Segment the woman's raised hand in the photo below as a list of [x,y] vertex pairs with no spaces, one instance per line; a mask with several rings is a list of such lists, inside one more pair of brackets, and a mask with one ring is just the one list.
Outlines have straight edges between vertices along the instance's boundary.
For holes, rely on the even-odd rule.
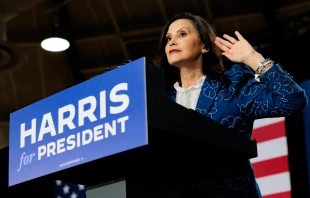
[[233,38],[233,37],[226,34],[223,35],[223,39],[219,37],[216,37],[215,43],[222,51],[222,55],[226,56],[228,59],[234,62],[247,64],[247,62],[250,62],[251,56],[255,54],[256,51],[254,49],[249,43],[246,39],[244,39],[242,35],[237,31],[235,31],[235,35],[237,36],[237,39]]

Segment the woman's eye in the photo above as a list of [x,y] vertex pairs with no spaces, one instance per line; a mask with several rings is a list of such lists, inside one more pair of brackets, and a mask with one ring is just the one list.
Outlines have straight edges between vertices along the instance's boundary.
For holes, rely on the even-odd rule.
[[182,32],[183,33],[180,33],[181,38],[182,37],[186,36],[186,33]]
[[169,37],[166,38],[167,42],[168,42],[172,39]]

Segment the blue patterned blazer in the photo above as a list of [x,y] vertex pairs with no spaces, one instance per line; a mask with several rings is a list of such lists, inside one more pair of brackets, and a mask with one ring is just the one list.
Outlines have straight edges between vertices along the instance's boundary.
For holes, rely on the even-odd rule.
[[[263,75],[259,83],[254,77],[254,73],[245,64],[236,64],[225,74],[230,80],[230,85],[225,87],[221,81],[209,79],[207,76],[204,82],[197,102],[196,111],[216,121],[229,128],[234,128],[245,135],[250,139],[254,120],[257,119],[271,117],[281,117],[295,115],[301,112],[307,106],[307,97],[304,90],[292,79],[290,75],[285,72],[279,64],[276,64]],[[174,90],[168,96],[171,100],[176,101],[176,91]]]
[[[221,81],[209,79],[207,76],[204,82],[198,100],[197,105],[195,110],[203,115],[212,119],[229,128],[234,128],[249,138],[251,138],[254,120],[269,117],[281,117],[295,115],[301,112],[307,106],[307,97],[304,90],[294,81],[290,75],[285,72],[279,64],[276,64],[271,68],[261,77],[260,82],[254,78],[254,74],[250,68],[243,64],[234,64],[230,70],[225,73],[229,80],[228,86],[222,86],[224,85]],[[227,170],[220,169],[213,178],[206,178],[203,182],[207,190],[198,190],[205,194],[201,197],[240,197],[251,197],[260,198],[261,196],[259,188],[256,183],[253,171],[249,160],[246,165],[247,169],[243,172],[236,173],[234,169]],[[174,89],[168,96],[172,101],[176,101],[176,92]],[[192,186],[199,185],[197,183]]]

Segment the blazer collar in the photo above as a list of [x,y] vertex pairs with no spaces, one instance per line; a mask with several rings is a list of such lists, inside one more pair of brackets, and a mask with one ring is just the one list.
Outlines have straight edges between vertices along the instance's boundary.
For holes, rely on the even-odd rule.
[[[213,80],[208,77],[206,77],[202,86],[201,90],[197,103],[195,111],[199,112],[203,114],[208,114],[215,99],[222,84],[222,82],[218,80]],[[176,100],[176,91],[177,90],[173,89],[168,96],[169,99],[175,102]]]

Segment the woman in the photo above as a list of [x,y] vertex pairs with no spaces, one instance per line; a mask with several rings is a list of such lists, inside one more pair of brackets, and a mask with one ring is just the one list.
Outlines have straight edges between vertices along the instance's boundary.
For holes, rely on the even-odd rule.
[[[303,89],[281,68],[280,64],[275,64],[271,59],[266,59],[252,47],[242,35],[236,31],[236,38],[225,34],[222,38],[217,37],[209,24],[201,17],[187,13],[179,13],[172,18],[163,29],[157,56],[155,64],[164,69],[167,76],[168,97],[184,107],[193,109],[229,128],[234,128],[241,133],[250,138],[252,132],[254,119],[270,117],[278,117],[295,115],[301,112],[307,105],[307,98]],[[221,197],[225,198],[236,197],[240,198],[245,197],[257,198],[261,197],[250,162],[246,161],[241,165],[234,168],[219,169],[213,174],[207,176],[203,181],[206,190],[200,189],[198,181],[190,183],[189,185],[198,187],[189,193],[187,188],[170,190],[181,194],[173,197]],[[222,61],[223,55],[235,63],[229,71],[225,70]]]

